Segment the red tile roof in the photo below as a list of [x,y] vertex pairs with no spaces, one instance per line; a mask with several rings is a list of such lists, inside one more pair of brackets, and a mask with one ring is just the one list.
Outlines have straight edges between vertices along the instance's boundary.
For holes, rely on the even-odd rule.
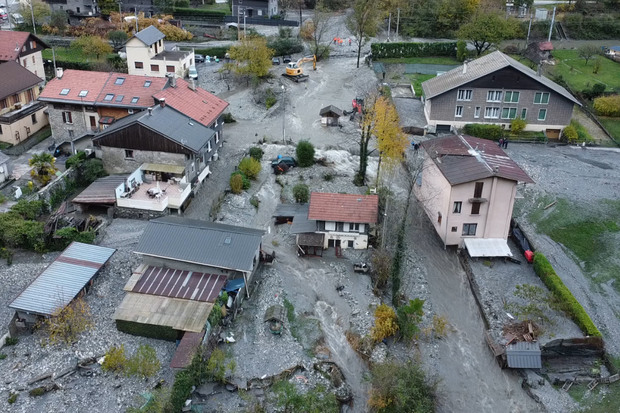
[[[52,79],[46,86],[40,96],[41,101],[60,101],[91,104],[96,103],[102,106],[115,106],[144,108],[154,106],[153,95],[164,88],[167,82],[166,78],[149,77],[111,72],[102,72],[75,70],[69,69],[64,71],[62,77]],[[116,84],[117,79],[124,79],[121,84]],[[68,94],[60,94],[64,89],[68,89]],[[106,100],[106,95],[112,95],[111,100]],[[134,97],[138,98],[137,102],[131,103]],[[80,96],[82,91],[87,91],[84,96]],[[144,86],[150,82],[149,87]]]
[[197,87],[192,91],[188,82],[182,79],[176,79],[176,87],[168,87],[154,95],[157,100],[164,98],[167,106],[168,105],[205,126],[210,127],[213,122],[218,118],[229,105],[227,102],[208,92],[203,89]]
[[378,195],[362,195],[312,192],[310,199],[310,204],[309,208],[308,219],[315,220],[358,223],[376,223],[378,212]]
[[26,32],[14,31],[6,31],[2,30],[4,31],[0,31],[0,60],[4,61],[15,60],[19,55],[21,51],[22,47],[29,37],[30,33]]

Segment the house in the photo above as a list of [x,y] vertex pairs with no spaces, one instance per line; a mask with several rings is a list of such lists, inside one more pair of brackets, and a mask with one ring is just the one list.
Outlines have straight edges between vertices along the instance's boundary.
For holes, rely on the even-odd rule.
[[10,179],[11,179],[11,174],[12,170],[10,161],[10,157],[5,154],[2,152],[0,152],[0,184]]
[[553,44],[549,41],[545,41],[543,42],[533,42],[528,45],[525,51],[525,56],[530,60],[537,64],[539,64],[543,61],[551,59],[551,53],[553,50]]
[[606,56],[613,56],[615,57],[620,56],[620,46],[610,46],[612,47],[604,48],[604,52]]
[[[454,135],[429,140],[421,143],[424,154],[423,168],[414,187],[414,192],[445,246],[454,245],[461,247],[466,246],[472,256],[511,256],[506,242],[509,232],[514,202],[517,194],[517,183],[533,183],[532,179],[494,142],[469,136]],[[472,252],[474,248],[479,248],[480,254]],[[491,248],[494,255],[487,253]]]
[[377,222],[378,214],[378,195],[363,195],[311,192],[307,219],[316,221],[315,232],[323,235],[323,249],[328,247],[363,249],[368,248],[368,236],[371,231],[371,226]]
[[66,13],[70,16],[80,17],[84,18],[89,17],[96,17],[100,15],[100,10],[96,1],[90,0],[46,0],[45,2],[49,4],[52,12],[61,11]]
[[52,134],[56,143],[72,142],[85,135],[89,137],[96,132],[106,128],[115,121],[131,114],[145,110],[155,104],[153,95],[163,89],[167,84],[167,79],[154,77],[136,76],[112,72],[100,72],[77,70],[64,70],[59,68],[55,78],[50,80],[39,97],[39,101],[47,103]]
[[278,0],[232,0],[232,16],[239,16],[243,20],[244,15],[248,18],[269,18],[279,14],[278,5]]
[[218,143],[216,139],[217,135],[215,131],[197,122],[171,107],[162,99],[159,104],[147,111],[128,116],[118,121],[103,131],[96,134],[93,140],[97,156],[102,159],[105,170],[111,174],[132,173],[144,164],[152,164],[146,171],[153,180],[168,180],[178,177],[181,183],[189,183],[202,182],[210,172],[208,164],[214,157]]
[[332,105],[328,105],[330,106],[325,107],[320,110],[321,122],[322,125],[331,126],[338,126],[339,122],[339,118],[343,115],[343,111],[340,109]]
[[9,304],[9,307],[17,312],[16,325],[23,327],[33,327],[40,317],[53,317],[60,310],[66,307],[77,297],[84,293],[92,284],[94,278],[115,252],[115,249],[76,242],[72,242],[52,263]]
[[36,36],[28,32],[12,31],[4,30],[0,32],[0,63],[5,62],[14,61],[39,77],[41,84],[45,79],[45,75],[42,55],[41,51],[50,47]]
[[526,131],[545,131],[550,138],[559,137],[563,128],[569,124],[572,116],[573,106],[582,104],[564,88],[501,52],[497,51],[484,56],[422,83],[425,115],[428,129],[439,131],[449,131],[453,127],[460,128],[469,123],[480,123],[499,124],[508,129],[513,119],[522,119],[527,122]]
[[126,48],[128,71],[130,75],[148,76],[157,77],[165,77],[167,73],[173,73],[182,78],[186,76],[190,66],[194,65],[194,55],[193,51],[166,50],[164,44],[165,35],[154,26],[150,26],[137,33],[126,42]]
[[259,262],[263,231],[254,229],[175,217],[165,217],[149,221],[135,250],[142,259],[142,264],[136,269],[124,288],[127,293],[114,315],[119,330],[126,331],[136,324],[146,325],[145,333],[156,331],[174,340],[182,332],[200,333],[206,326],[214,301],[229,280],[242,281],[243,287],[237,297],[250,296],[247,289]]
[[33,73],[14,61],[8,61],[0,64],[0,141],[15,145],[27,139],[35,133],[48,125],[48,119],[45,114],[46,106],[43,102],[36,101],[39,94],[41,79]]

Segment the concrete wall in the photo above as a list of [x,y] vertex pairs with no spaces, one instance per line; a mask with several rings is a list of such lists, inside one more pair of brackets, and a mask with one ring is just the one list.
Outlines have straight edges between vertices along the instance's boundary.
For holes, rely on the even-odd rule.
[[[99,115],[95,109],[88,110],[83,106],[55,104],[48,104],[49,121],[52,131],[52,135],[56,143],[69,141],[80,136],[85,133],[91,131],[90,122],[90,116],[95,117],[95,124],[98,125]],[[63,122],[62,112],[71,112],[71,123],[67,122]]]
[[104,168],[109,174],[132,173],[144,163],[156,163],[185,166],[186,164],[185,155],[171,153],[147,151],[133,150],[133,159],[129,159],[125,157],[125,149],[101,146],[101,158],[103,162]]
[[144,219],[149,220],[166,216],[170,214],[170,210],[167,208],[163,211],[144,210],[132,208],[114,207],[114,218],[139,219]]
[[45,79],[44,65],[43,64],[42,53],[39,51],[25,56],[21,56],[18,60],[18,63],[25,68],[33,73],[44,81]]

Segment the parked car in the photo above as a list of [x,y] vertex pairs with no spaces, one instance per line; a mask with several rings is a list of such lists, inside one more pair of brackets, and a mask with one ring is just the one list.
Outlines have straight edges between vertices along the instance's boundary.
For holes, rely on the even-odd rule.
[[273,57],[272,60],[272,64],[275,65],[280,65],[280,58],[278,57]]
[[279,158],[273,159],[271,164],[272,168],[274,168],[279,165],[284,164],[285,164],[289,167],[296,167],[297,163],[295,159],[291,157],[287,156],[280,156]]
[[284,55],[282,60],[284,64],[289,63],[293,60],[292,59],[290,55]]
[[0,8],[0,20],[6,20],[8,19],[8,15],[5,9],[4,8]]
[[13,23],[17,25],[20,25],[25,23],[25,21],[23,17],[20,13],[12,13],[11,15]]
[[189,68],[189,78],[192,79],[196,79],[198,78],[198,74],[195,65],[191,65]]
[[194,57],[195,63],[201,63],[205,62],[205,57],[203,55],[199,54],[195,54]]

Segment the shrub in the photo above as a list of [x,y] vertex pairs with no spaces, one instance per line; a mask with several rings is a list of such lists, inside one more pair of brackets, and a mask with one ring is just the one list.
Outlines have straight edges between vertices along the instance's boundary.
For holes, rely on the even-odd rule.
[[527,122],[525,120],[521,119],[515,119],[511,121],[511,131],[516,134],[520,134],[525,128],[527,126]]
[[19,338],[17,337],[7,337],[5,341],[5,346],[12,346],[16,345],[19,341]]
[[[370,371],[372,387],[370,393],[369,404],[375,411],[384,412],[395,412],[414,411],[418,413],[431,413],[435,411],[435,383],[429,382],[423,370],[409,360],[405,363],[390,362],[374,364]],[[415,409],[411,410],[414,405]]]
[[143,377],[145,378],[154,376],[160,370],[160,363],[158,359],[154,348],[148,345],[140,345],[133,356],[127,360],[126,369],[126,373],[131,376],[133,375]]
[[262,158],[264,153],[261,147],[253,147],[251,149],[250,147],[249,153],[250,157],[257,160],[257,161],[261,161]]
[[7,248],[3,247],[1,248],[0,249],[0,258],[2,258],[6,260],[8,266],[11,266],[12,264],[13,255],[14,255],[13,251]]
[[3,353],[0,353],[0,360],[3,360],[7,358],[7,355]]
[[103,166],[102,160],[93,158],[87,160],[80,166],[80,174],[78,178],[81,184],[85,186],[93,182],[97,179],[108,175],[107,174]]
[[393,308],[385,304],[380,304],[375,311],[375,324],[372,328],[371,335],[374,341],[377,342],[381,341],[386,338],[395,334],[398,330],[397,316]]
[[46,392],[44,388],[42,387],[38,387],[29,391],[29,395],[33,397],[36,397],[44,395]]
[[266,108],[269,109],[277,102],[277,99],[272,89],[270,88],[266,90],[265,95],[265,100]]
[[212,327],[213,327],[217,326],[220,322],[222,318],[222,315],[223,309],[219,302],[214,303],[214,304],[210,314],[208,318],[208,320]]
[[409,300],[408,305],[400,306],[397,311],[398,325],[400,331],[403,337],[407,340],[411,340],[418,334],[420,330],[418,326],[424,313],[422,309],[425,301],[417,298],[414,300]]
[[333,180],[334,177],[333,174],[329,173],[325,173],[324,175],[323,173],[323,178],[324,180],[329,182]]
[[273,387],[275,398],[275,405],[283,409],[277,411],[292,412],[309,412],[338,413],[340,410],[340,406],[336,398],[335,394],[327,390],[324,385],[319,385],[304,392],[300,392],[294,384],[285,380],[275,383]]
[[301,140],[297,145],[296,149],[297,161],[300,167],[308,167],[314,165],[314,157],[315,151],[314,147],[310,142],[306,140]]
[[96,235],[94,231],[91,230],[79,232],[75,227],[66,227],[56,231],[54,234],[55,242],[55,246],[59,249],[63,249],[65,248],[74,241],[90,244],[93,244]]
[[9,404],[14,404],[17,400],[19,393],[10,392],[9,396],[7,401],[8,401]]
[[21,199],[16,204],[11,207],[11,211],[18,213],[20,216],[26,220],[33,220],[37,218],[47,211],[47,206],[45,201],[28,201]]
[[468,52],[467,51],[467,45],[465,41],[463,40],[458,40],[456,44],[456,49],[457,47],[456,54],[456,58],[459,62],[463,62],[467,57]]
[[582,92],[583,96],[588,99],[594,99],[600,96],[604,93],[606,87],[605,85],[600,83],[595,83],[592,87],[588,89],[584,89]]
[[69,157],[65,162],[65,166],[67,169],[73,167],[79,167],[87,158],[87,154],[83,151],[79,151],[79,152]]
[[535,272],[549,289],[563,305],[565,311],[582,330],[587,336],[602,337],[602,335],[594,324],[585,310],[572,294],[570,290],[566,287],[561,279],[555,272],[550,263],[542,253],[535,252],[533,266]]
[[190,395],[193,386],[199,383],[195,383],[188,370],[176,373],[175,380],[172,389],[170,399],[170,411],[176,412],[180,412],[185,402]]
[[252,157],[246,157],[241,160],[239,167],[239,171],[248,178],[252,180],[256,180],[261,170],[261,166],[260,161]]
[[251,205],[255,207],[257,210],[259,207],[260,202],[259,200],[256,196],[252,196],[249,201]]
[[104,361],[102,365],[102,368],[107,371],[116,372],[120,372],[124,370],[127,360],[125,353],[124,345],[122,343],[119,347],[113,346],[106,352]]
[[224,113],[222,116],[224,123],[235,123],[236,121],[233,117],[231,113]]
[[228,359],[225,353],[220,349],[215,348],[212,353],[207,364],[207,375],[213,380],[222,383],[226,383],[226,373],[233,374],[236,367],[236,364],[234,360],[226,360]]
[[297,203],[307,203],[309,199],[309,187],[305,184],[298,184],[293,187],[293,195]]
[[599,97],[594,100],[594,108],[598,115],[605,116],[616,117],[620,117],[620,94],[608,96]]
[[48,333],[48,341],[53,344],[58,343],[70,344],[77,340],[81,333],[92,328],[93,324],[90,309],[87,303],[82,298],[78,298],[68,305],[64,307],[60,307],[54,311],[51,317],[44,320],[43,325],[46,329]]
[[464,133],[468,135],[474,136],[479,138],[493,140],[499,140],[502,136],[502,129],[500,125],[480,124],[467,124],[463,129]]
[[570,126],[572,126],[576,129],[577,133],[577,141],[580,142],[591,142],[594,140],[584,126],[580,124],[577,120],[573,119],[574,120],[571,120]]
[[562,133],[562,138],[566,141],[570,143],[574,142],[578,139],[578,134],[576,128],[572,125],[568,125],[570,126],[565,127]]
[[243,188],[243,177],[238,173],[233,173],[230,178],[230,185],[232,193],[236,194],[240,194],[242,192]]

